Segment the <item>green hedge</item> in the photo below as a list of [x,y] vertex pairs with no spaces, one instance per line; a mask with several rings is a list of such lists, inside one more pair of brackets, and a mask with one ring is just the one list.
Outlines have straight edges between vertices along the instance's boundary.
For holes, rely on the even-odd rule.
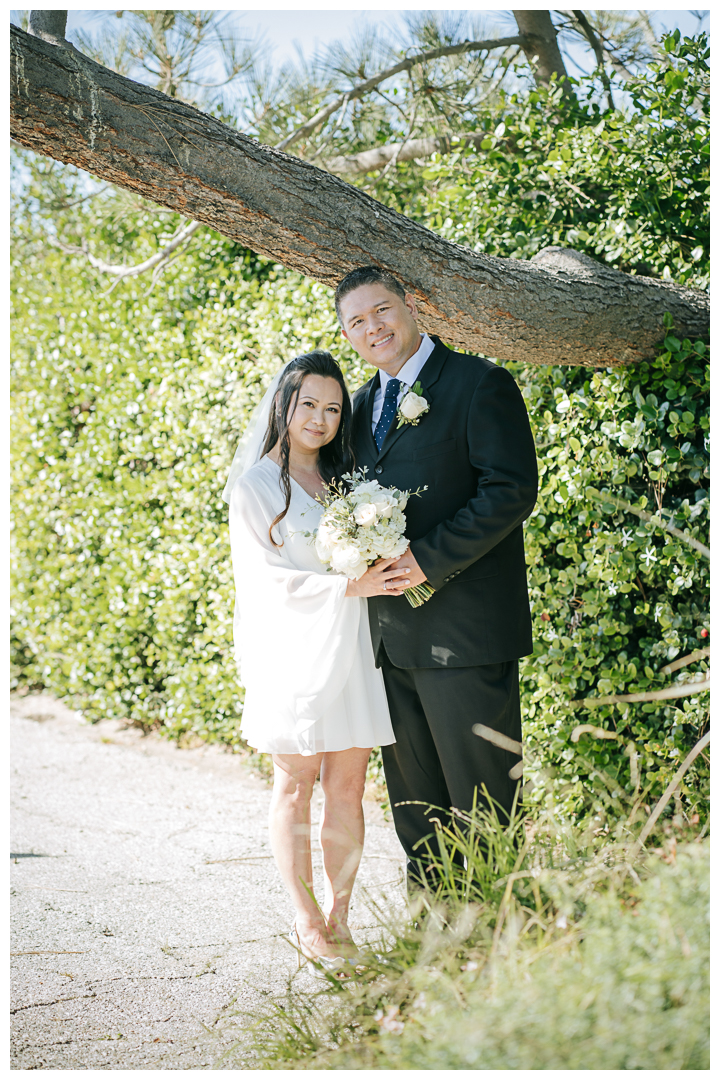
[[[706,343],[676,339],[670,321],[656,361],[613,372],[508,365],[523,387],[536,437],[541,468],[541,495],[525,534],[536,653],[523,663],[524,716],[539,798],[549,795],[571,805],[595,804],[599,812],[618,813],[612,791],[649,785],[648,799],[660,789],[708,720],[708,694],[659,704],[651,702],[592,709],[568,708],[571,699],[657,690],[707,669],[704,661],[669,677],[659,672],[664,664],[709,643],[708,563],[697,550],[623,509],[611,496],[648,513],[662,506],[664,522],[708,543],[709,362]],[[580,104],[565,101],[559,89],[510,95],[499,112],[478,116],[478,126],[487,133],[481,147],[435,158],[423,171],[424,185],[413,213],[440,234],[493,256],[528,258],[547,245],[570,246],[625,272],[653,275],[705,289],[709,273],[709,52],[706,34],[684,39],[677,31],[664,39],[664,53],[627,89],[633,109],[603,112],[588,78],[575,82]],[[707,763],[703,758],[686,781],[687,810],[707,789]],[[618,734],[611,740],[585,734],[573,743],[572,730],[585,723]],[[607,494],[605,499],[589,498],[590,489]]]
[[[207,261],[198,300],[200,257],[189,258],[148,297],[145,283],[126,283],[106,297],[81,261],[55,252],[40,260],[20,260],[15,270],[14,419],[14,683],[69,696],[89,719],[116,716],[179,737],[191,734],[237,744],[241,699],[231,653],[232,584],[225,506],[219,495],[241,426],[280,360],[320,344],[340,354],[353,386],[366,377],[338,336],[329,291],[278,268],[253,269],[225,243],[209,233],[202,242]],[[605,500],[588,499],[589,487],[654,510],[655,492],[661,492],[667,522],[705,541],[708,527],[706,432],[708,428],[707,360],[704,343],[679,342],[669,333],[658,362],[610,372],[512,366],[529,406],[541,462],[541,496],[525,532],[537,651],[523,663],[524,704],[531,761],[543,771],[538,787],[573,806],[589,798],[612,811],[610,784],[634,785],[636,773],[660,786],[698,735],[708,714],[706,697],[584,710],[569,709],[570,699],[659,688],[674,679],[658,673],[664,663],[705,643],[708,630],[708,563],[692,548]],[[618,731],[618,739],[569,738],[580,722]],[[706,790],[702,762],[687,779],[686,792]]]
[[[106,716],[127,718],[145,727],[160,726],[174,738],[189,733],[237,744],[241,699],[231,654],[233,594],[226,507],[220,496],[241,428],[278,365],[296,353],[323,345],[343,354],[326,289],[281,269],[251,263],[216,235],[205,234],[200,252],[188,258],[147,297],[147,280],[124,284],[107,296],[84,261],[53,252],[42,258],[18,258],[14,269],[13,420],[14,595],[13,606],[13,683],[67,695],[90,720]],[[365,376],[345,348],[345,367],[356,386]]]
[[[672,700],[582,708],[569,702],[594,697],[652,692],[699,675],[709,667],[704,659],[676,673],[661,674],[662,666],[707,645],[709,638],[709,562],[696,549],[661,526],[661,522],[707,545],[709,524],[708,474],[709,370],[706,344],[678,340],[669,332],[657,361],[612,371],[554,368],[539,372],[514,366],[534,422],[542,485],[538,503],[526,527],[526,553],[534,621],[535,653],[523,662],[524,712],[530,759],[542,771],[536,778],[540,790],[575,806],[591,804],[612,816],[619,806],[612,793],[647,789],[646,800],[658,795],[708,722],[708,692]],[[688,810],[699,809],[707,794],[707,765],[701,760],[683,786]],[[572,741],[574,727],[590,723],[614,738],[584,734]],[[651,523],[622,507],[617,500],[654,516],[660,504],[663,513]]]
[[528,259],[546,245],[571,246],[626,272],[649,274],[701,289],[709,285],[709,51],[706,34],[693,39],[668,36],[664,61],[650,64],[646,73],[625,88],[633,110],[600,111],[591,78],[575,84],[584,102],[580,107],[565,100],[559,87],[508,96],[502,111],[479,116],[478,127],[486,133],[480,147],[433,159],[423,171],[424,186],[416,197],[415,216],[441,235],[491,255]]

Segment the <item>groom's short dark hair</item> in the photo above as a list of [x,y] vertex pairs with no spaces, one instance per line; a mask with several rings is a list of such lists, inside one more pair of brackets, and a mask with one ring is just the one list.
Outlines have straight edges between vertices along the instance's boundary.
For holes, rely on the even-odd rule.
[[375,266],[361,266],[350,271],[340,282],[335,291],[335,308],[338,319],[342,326],[340,310],[341,300],[348,294],[358,288],[366,285],[379,283],[405,300],[406,291],[401,284],[390,272]]

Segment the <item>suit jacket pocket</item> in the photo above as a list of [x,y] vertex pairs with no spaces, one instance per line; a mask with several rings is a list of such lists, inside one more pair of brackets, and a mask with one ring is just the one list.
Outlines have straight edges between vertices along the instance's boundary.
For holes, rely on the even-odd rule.
[[440,442],[424,446],[414,451],[413,456],[413,461],[417,461],[425,458],[439,456],[455,450],[457,443],[457,439],[450,439]]
[[451,577],[451,580],[472,581],[490,577],[497,575],[498,571],[497,555],[494,551],[490,551],[484,556],[468,567],[463,571],[457,573],[456,577]]

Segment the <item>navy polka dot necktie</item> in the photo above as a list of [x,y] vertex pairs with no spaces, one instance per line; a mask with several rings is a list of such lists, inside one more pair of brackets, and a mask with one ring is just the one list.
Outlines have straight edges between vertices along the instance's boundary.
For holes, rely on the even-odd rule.
[[394,378],[390,378],[386,387],[382,411],[376,427],[374,435],[375,441],[378,451],[382,448],[382,444],[394,418],[401,384],[400,380]]

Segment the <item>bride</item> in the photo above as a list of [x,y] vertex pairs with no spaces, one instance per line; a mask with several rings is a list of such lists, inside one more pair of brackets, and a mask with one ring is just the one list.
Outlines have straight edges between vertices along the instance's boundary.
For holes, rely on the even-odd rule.
[[[357,582],[328,571],[316,554],[311,535],[319,522],[327,484],[347,471],[351,462],[349,442],[351,404],[341,371],[329,352],[316,351],[296,357],[276,376],[239,447],[226,485],[236,596],[234,631],[236,654],[246,692],[241,731],[246,741],[260,752],[273,754],[274,782],[269,821],[272,852],[297,914],[290,937],[299,954],[320,969],[341,969],[358,958],[348,926],[350,896],[361,857],[364,837],[362,798],[370,748],[395,742],[381,673],[374,665],[365,597],[381,594],[402,595],[406,569],[389,570],[390,558],[374,564]],[[310,799],[318,776],[325,799],[320,832],[324,877],[324,903],[321,910],[313,892],[310,832]]]

